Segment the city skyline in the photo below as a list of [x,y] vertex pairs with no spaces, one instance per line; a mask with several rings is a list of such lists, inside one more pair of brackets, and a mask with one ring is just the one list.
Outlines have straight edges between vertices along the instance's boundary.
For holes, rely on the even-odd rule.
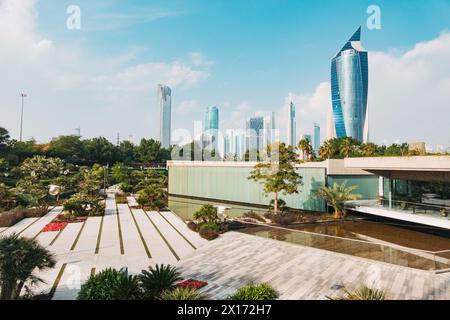
[[[406,17],[401,14],[405,8],[401,4],[382,1],[378,3],[382,13],[381,30],[371,30],[366,27],[368,1],[350,1],[343,9],[337,1],[327,1],[326,5],[309,2],[287,1],[282,8],[269,0],[261,4],[243,4],[234,0],[223,3],[170,3],[155,1],[152,5],[142,4],[131,6],[115,0],[101,6],[91,1],[78,1],[82,14],[81,30],[66,29],[66,5],[62,2],[25,0],[18,6],[16,1],[5,0],[0,5],[2,35],[0,45],[3,55],[0,65],[9,78],[1,83],[0,108],[1,125],[7,128],[13,137],[18,139],[20,118],[20,92],[27,92],[24,113],[24,139],[36,138],[38,142],[45,142],[58,135],[73,134],[75,128],[80,127],[84,137],[104,136],[114,142],[118,131],[122,137],[133,136],[136,143],[142,138],[159,138],[158,126],[147,126],[157,113],[155,85],[160,82],[168,85],[177,93],[172,100],[172,129],[184,128],[191,131],[194,120],[203,120],[204,105],[220,105],[223,112],[219,126],[224,129],[232,128],[240,119],[256,114],[268,115],[275,110],[279,129],[288,123],[283,103],[287,94],[292,93],[297,109],[298,133],[312,132],[314,122],[326,129],[326,111],[330,103],[329,61],[342,46],[342,41],[359,25],[363,25],[364,43],[370,55],[369,104],[372,125],[371,141],[379,143],[426,141],[428,145],[450,145],[446,123],[448,116],[448,74],[444,72],[449,67],[450,37],[448,30],[449,1],[415,2],[416,10]],[[121,116],[123,109],[139,115],[128,119]],[[425,104],[427,113],[418,112]],[[164,35],[154,30],[165,30]],[[417,22],[413,27],[410,18]],[[286,130],[281,130],[282,140]]]

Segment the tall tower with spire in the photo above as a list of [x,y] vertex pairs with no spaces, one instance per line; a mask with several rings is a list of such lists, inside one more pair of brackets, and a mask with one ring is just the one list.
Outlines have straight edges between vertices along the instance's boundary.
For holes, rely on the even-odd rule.
[[331,67],[331,97],[332,101],[331,110],[332,117],[331,118],[333,124],[331,128],[333,131],[328,137],[351,137],[362,142],[367,142],[369,131],[369,123],[367,106],[368,94],[368,53],[363,48],[361,44],[361,26],[356,31],[332,60]]

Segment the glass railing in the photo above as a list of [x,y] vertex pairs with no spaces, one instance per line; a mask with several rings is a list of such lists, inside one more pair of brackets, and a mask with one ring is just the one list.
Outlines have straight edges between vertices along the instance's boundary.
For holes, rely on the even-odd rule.
[[251,227],[238,231],[248,234],[295,244],[339,253],[383,262],[418,269],[445,272],[450,272],[450,250],[436,251],[429,251],[402,247],[394,245],[381,244],[367,241],[344,238],[329,235],[321,234],[275,226],[271,226],[251,223],[247,223]]

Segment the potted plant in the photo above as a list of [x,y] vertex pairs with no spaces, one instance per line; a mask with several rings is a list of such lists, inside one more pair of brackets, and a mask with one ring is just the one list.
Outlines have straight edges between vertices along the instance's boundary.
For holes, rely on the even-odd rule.
[[448,213],[446,209],[445,208],[441,208],[443,209],[440,209],[440,213],[442,217],[448,217]]

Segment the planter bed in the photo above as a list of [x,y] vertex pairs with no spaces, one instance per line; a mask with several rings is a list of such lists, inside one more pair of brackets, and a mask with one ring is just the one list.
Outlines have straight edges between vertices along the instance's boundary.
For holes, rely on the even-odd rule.
[[16,209],[9,211],[1,213],[0,214],[0,227],[10,227],[17,223],[23,219],[26,218],[30,218],[41,217],[45,215],[48,211],[46,210],[44,211],[36,209]]

